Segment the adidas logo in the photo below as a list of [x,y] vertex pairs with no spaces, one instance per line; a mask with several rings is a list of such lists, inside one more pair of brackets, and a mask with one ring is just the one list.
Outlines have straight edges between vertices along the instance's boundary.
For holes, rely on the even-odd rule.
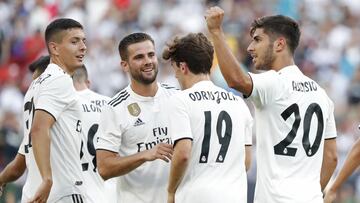
[[145,122],[144,122],[139,118],[135,121],[134,126],[139,126],[145,124]]

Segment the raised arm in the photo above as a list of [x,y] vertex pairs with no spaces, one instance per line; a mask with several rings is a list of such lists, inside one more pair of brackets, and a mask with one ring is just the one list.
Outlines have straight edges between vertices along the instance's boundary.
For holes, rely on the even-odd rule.
[[105,181],[106,180],[115,177],[127,174],[138,167],[144,163],[148,161],[152,161],[156,159],[161,159],[167,162],[171,159],[173,151],[172,145],[164,143],[160,143],[154,147],[154,148],[137,153],[133,155],[121,157],[118,153],[112,152],[107,150],[99,149],[96,150],[97,162],[99,173]]
[[240,64],[235,57],[232,52],[230,48],[227,44],[221,25],[223,20],[224,12],[221,8],[217,7],[212,7],[206,11],[205,17],[208,29],[212,38],[220,69],[229,87],[233,88],[241,92],[245,95],[250,96],[252,89],[252,81],[249,75],[243,71]]

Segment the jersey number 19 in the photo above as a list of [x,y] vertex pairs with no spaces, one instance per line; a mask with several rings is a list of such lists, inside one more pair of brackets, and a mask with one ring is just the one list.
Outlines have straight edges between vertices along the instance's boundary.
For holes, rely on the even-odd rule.
[[[232,132],[232,121],[230,115],[225,111],[221,111],[218,117],[216,127],[216,131],[219,143],[221,146],[220,150],[217,156],[216,162],[221,163],[223,163],[225,159],[227,153],[231,138]],[[211,133],[212,116],[211,111],[206,111],[204,112],[205,118],[204,133],[204,137],[202,143],[200,159],[199,163],[207,163],[208,161],[209,152],[210,144],[210,139],[212,132]],[[224,136],[222,136],[223,122],[225,125],[225,129]]]

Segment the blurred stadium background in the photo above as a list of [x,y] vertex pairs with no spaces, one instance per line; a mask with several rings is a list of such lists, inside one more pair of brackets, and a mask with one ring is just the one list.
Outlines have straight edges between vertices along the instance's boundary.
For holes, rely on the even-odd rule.
[[[26,66],[38,57],[47,54],[43,35],[47,24],[53,19],[59,17],[67,17],[75,19],[83,24],[86,32],[88,52],[85,63],[89,71],[92,84],[91,88],[100,93],[110,96],[127,85],[128,79],[120,67],[120,60],[117,48],[119,40],[125,35],[137,31],[147,32],[155,39],[160,68],[159,81],[177,85],[168,64],[163,62],[160,58],[165,41],[177,34],[192,32],[206,32],[203,13],[211,5],[220,5],[225,11],[224,27],[231,47],[245,67],[251,70],[251,59],[245,51],[250,40],[248,30],[253,19],[264,15],[281,14],[293,17],[301,24],[302,34],[301,41],[296,53],[296,62],[303,72],[321,84],[335,103],[335,111],[338,133],[338,146],[339,162],[337,170],[342,165],[347,153],[360,134],[358,128],[360,116],[360,0],[355,0],[86,0],[0,0],[0,167],[0,171],[13,159],[16,154],[23,135],[22,124],[22,105],[24,93],[31,81],[31,76]],[[360,173],[356,172],[341,189],[338,196],[338,203],[351,203],[360,202]],[[25,177],[7,186],[5,195],[0,198],[0,202],[12,203],[20,201],[22,187]],[[256,174],[255,158],[249,176],[249,201],[251,203]],[[215,63],[212,73],[213,80],[221,86],[226,86]]]

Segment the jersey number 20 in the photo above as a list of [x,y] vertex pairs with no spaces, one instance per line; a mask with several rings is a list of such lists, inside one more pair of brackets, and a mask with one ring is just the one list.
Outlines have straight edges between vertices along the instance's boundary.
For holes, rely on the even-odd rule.
[[[302,144],[307,156],[313,156],[318,150],[322,139],[323,129],[323,115],[322,111],[320,107],[317,103],[313,103],[308,106],[304,118],[303,129],[303,133]],[[291,156],[295,156],[297,150],[296,148],[288,147],[293,141],[296,137],[297,131],[300,125],[301,121],[298,104],[295,103],[290,106],[284,111],[283,111],[281,115],[284,120],[287,120],[293,113],[295,116],[295,120],[292,126],[291,130],[287,135],[281,142],[274,146],[274,153],[278,155]],[[309,140],[309,134],[311,122],[314,113],[316,114],[318,123],[317,128],[315,140],[312,147]]]
[[[225,159],[227,153],[231,138],[232,132],[232,121],[230,115],[225,111],[221,111],[218,117],[216,127],[216,131],[219,143],[221,146],[220,150],[217,156],[216,162],[221,163],[223,163]],[[212,119],[211,115],[211,111],[205,111],[204,113],[205,117],[204,136],[201,149],[200,161],[198,162],[202,163],[206,163],[208,162],[209,150],[210,146],[211,128],[211,123]],[[225,129],[224,136],[222,136],[222,133],[223,123],[225,123]]]

